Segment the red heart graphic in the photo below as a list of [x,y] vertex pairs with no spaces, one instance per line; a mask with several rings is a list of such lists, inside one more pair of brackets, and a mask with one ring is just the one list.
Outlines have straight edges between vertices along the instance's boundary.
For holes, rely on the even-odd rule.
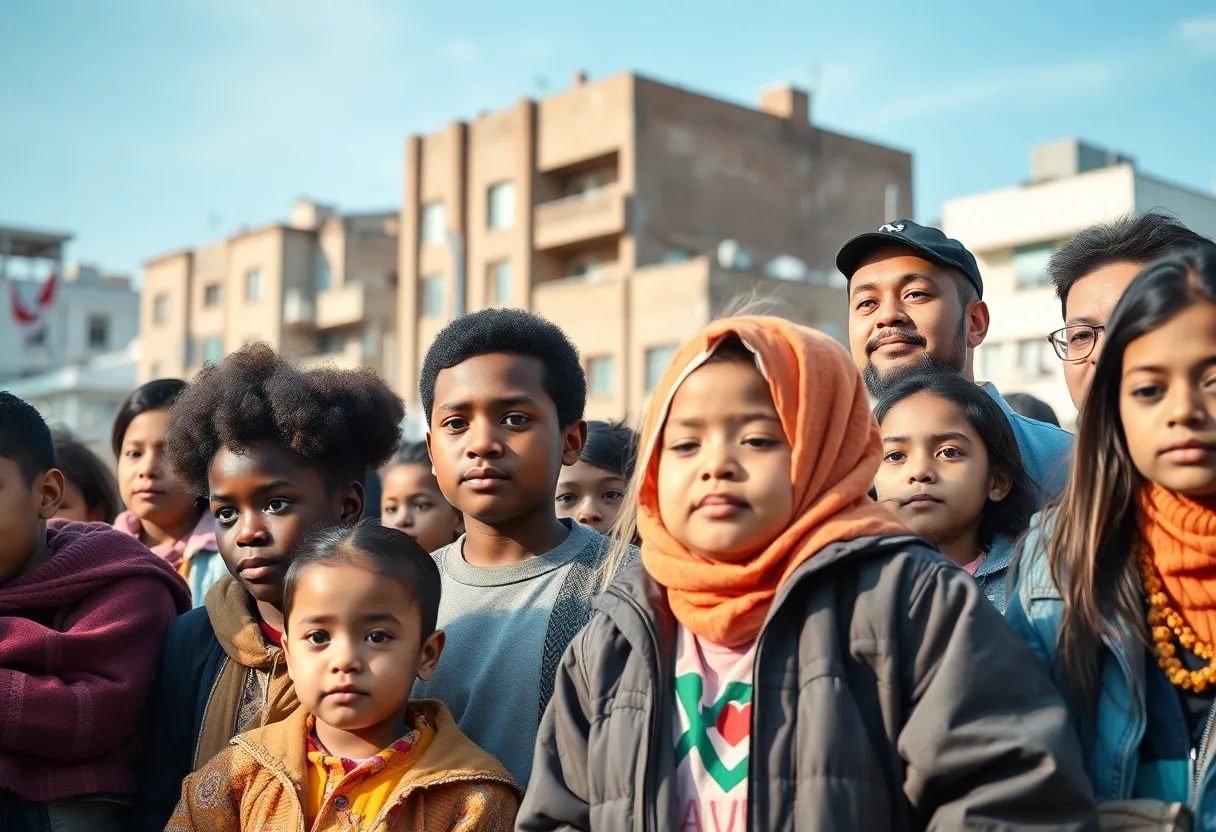
[[750,718],[752,707],[750,703],[740,707],[734,703],[727,703],[717,716],[716,727],[721,737],[732,747],[736,746],[742,741],[748,737],[750,730]]

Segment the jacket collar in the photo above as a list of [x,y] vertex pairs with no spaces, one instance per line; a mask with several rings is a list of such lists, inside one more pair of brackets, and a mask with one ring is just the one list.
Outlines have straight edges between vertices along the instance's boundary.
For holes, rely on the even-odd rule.
[[[667,602],[665,589],[652,578],[639,560],[619,574],[607,590],[595,599],[594,606],[610,616],[627,639],[636,647],[648,642],[646,627],[657,626],[661,632],[654,633],[661,651],[674,642],[674,638],[665,638],[662,630],[674,627],[674,620]],[[765,622],[771,621],[794,589],[811,576],[834,567],[844,561],[863,559],[909,545],[933,545],[922,538],[911,535],[872,536],[837,542],[825,547],[802,564],[778,591]],[[638,621],[639,614],[647,620]]]
[[[404,773],[389,799],[388,806],[405,800],[413,791],[447,783],[466,781],[497,782],[512,788],[521,799],[524,792],[497,760],[477,746],[459,729],[446,706],[434,700],[416,700],[411,704],[423,714],[434,732],[428,744],[415,764]],[[283,721],[237,736],[231,743],[246,751],[262,766],[291,782],[299,795],[305,786],[308,766],[306,737],[308,714],[302,706]]]

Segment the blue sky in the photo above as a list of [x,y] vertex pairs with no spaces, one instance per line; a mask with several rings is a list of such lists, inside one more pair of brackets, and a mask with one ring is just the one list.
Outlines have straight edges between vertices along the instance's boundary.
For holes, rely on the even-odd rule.
[[354,210],[397,206],[401,198],[403,137],[569,85],[571,72],[582,67],[594,77],[630,70],[748,104],[765,84],[787,80],[813,88],[812,119],[822,126],[875,139],[914,151],[917,219],[937,219],[944,199],[1025,180],[1031,145],[1073,134],[1133,155],[1144,171],[1210,191],[1216,169],[1216,1],[1194,0],[1168,2],[1065,0],[981,4],[966,0],[855,4],[820,0],[676,0],[599,3],[467,0],[423,4],[398,0],[5,0],[0,6],[0,222],[74,232],[70,257],[135,274],[146,257],[205,241],[240,227],[286,217],[291,200],[305,194]]

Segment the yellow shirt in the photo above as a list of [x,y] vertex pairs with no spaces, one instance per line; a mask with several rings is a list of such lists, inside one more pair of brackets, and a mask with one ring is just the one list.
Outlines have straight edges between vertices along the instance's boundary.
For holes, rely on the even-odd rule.
[[370,827],[390,798],[401,777],[413,766],[433,739],[435,731],[422,714],[412,709],[406,714],[406,724],[414,726],[402,738],[373,757],[360,761],[335,757],[322,749],[314,734],[315,716],[307,717],[308,740],[306,798],[307,823],[310,829],[327,804],[332,802],[336,814],[342,821],[339,832],[362,832]]

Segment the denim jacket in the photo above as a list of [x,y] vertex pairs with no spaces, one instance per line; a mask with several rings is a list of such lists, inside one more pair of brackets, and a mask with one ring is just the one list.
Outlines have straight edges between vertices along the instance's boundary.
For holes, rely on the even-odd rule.
[[[1063,692],[1080,739],[1089,777],[1099,802],[1140,797],[1189,803],[1196,815],[1196,829],[1216,830],[1216,756],[1210,746],[1199,789],[1195,789],[1195,774],[1189,756],[1190,739],[1180,701],[1162,671],[1149,658],[1148,648],[1125,649],[1125,644],[1138,644],[1134,637],[1122,643],[1108,639],[1100,664],[1101,688],[1096,713],[1084,713],[1070,692],[1063,670],[1054,659],[1064,608],[1062,597],[1051,576],[1044,547],[1038,545],[1045,525],[1041,514],[1036,516],[1023,548],[1024,560],[1018,569],[1016,586],[1005,610],[1006,619],[1023,638]],[[1142,752],[1148,725],[1152,723],[1156,744],[1173,745],[1173,753],[1164,754],[1165,759],[1147,760]]]

